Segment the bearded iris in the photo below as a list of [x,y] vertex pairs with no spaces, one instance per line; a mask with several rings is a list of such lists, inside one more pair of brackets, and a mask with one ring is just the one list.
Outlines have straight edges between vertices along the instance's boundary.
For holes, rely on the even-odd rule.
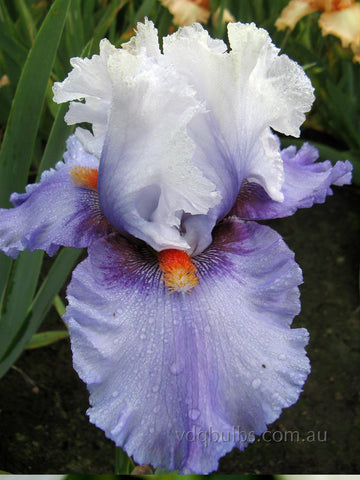
[[354,0],[291,0],[281,13],[275,24],[279,30],[287,28],[293,29],[299,20],[305,16],[317,11],[322,11],[318,21],[319,26],[324,36],[331,34],[337,36],[341,41],[343,48],[351,47],[354,54],[353,62],[360,62],[360,4]]
[[[305,350],[309,335],[305,329],[290,329],[293,318],[300,310],[298,286],[303,277],[291,251],[275,231],[254,221],[287,216],[299,209],[325,200],[332,184],[350,183],[350,162],[316,163],[317,151],[309,145],[280,151],[279,140],[271,129],[298,137],[300,126],[313,101],[313,88],[301,67],[277,50],[264,30],[238,23],[228,25],[230,52],[222,41],[212,39],[200,25],[188,26],[163,39],[163,53],[159,47],[156,28],[147,20],[130,42],[117,49],[104,39],[100,45],[100,54],[88,59],[72,58],[73,69],[64,81],[53,86],[55,102],[71,102],[65,121],[71,124],[87,122],[92,129],[78,128],[68,141],[64,160],[42,176],[40,183],[28,186],[24,194],[12,194],[13,209],[0,211],[0,249],[14,258],[22,249],[44,249],[51,256],[61,246],[88,247],[88,257],[75,268],[67,293],[68,305],[65,317],[70,332],[74,366],[90,391],[89,419],[139,463],[206,474],[217,468],[219,458],[236,446],[242,449],[280,415],[282,409],[296,402],[310,369]],[[201,431],[216,433],[205,442],[196,433]]]

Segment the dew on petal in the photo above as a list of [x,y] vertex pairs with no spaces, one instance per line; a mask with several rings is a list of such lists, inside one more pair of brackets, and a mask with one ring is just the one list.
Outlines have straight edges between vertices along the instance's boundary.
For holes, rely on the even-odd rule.
[[252,383],[252,387],[255,389],[258,389],[259,388],[261,384],[261,380],[257,378],[258,379],[254,379]]
[[174,363],[171,364],[169,368],[170,368],[170,372],[174,375],[179,375],[183,370],[183,365],[182,365],[179,363],[174,362]]
[[204,328],[204,332],[208,334],[212,333],[211,332],[211,329],[209,325],[206,325]]
[[274,409],[275,409],[282,405],[283,401],[283,400],[280,394],[278,393],[274,393],[272,396],[272,405]]
[[199,417],[201,412],[197,409],[194,408],[189,411],[189,418],[194,421],[196,421]]

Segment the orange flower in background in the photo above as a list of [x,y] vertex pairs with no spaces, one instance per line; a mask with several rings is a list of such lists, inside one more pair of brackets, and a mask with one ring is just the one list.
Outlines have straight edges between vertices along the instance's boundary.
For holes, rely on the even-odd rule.
[[[221,18],[221,22],[224,24],[230,22],[236,22],[235,17],[231,14],[229,10],[225,8],[223,11]],[[214,24],[218,24],[220,17],[220,15],[221,11],[220,6],[215,12],[212,17],[212,20]]]
[[[205,24],[207,23],[211,14],[209,0],[160,0],[163,6],[167,8],[173,16],[173,23],[180,26],[192,25],[193,23],[198,22]],[[222,23],[233,22],[236,20],[227,9],[224,9],[222,17]],[[220,13],[220,8],[213,15],[213,22],[218,24]]]
[[284,8],[280,16],[275,23],[276,27],[280,30],[287,28],[293,29],[298,21],[306,15],[319,10],[323,12],[320,17],[319,24],[323,35],[332,34],[339,37],[344,48],[351,47],[354,54],[354,61],[360,62],[360,3],[353,0],[291,0],[288,6]]
[[210,6],[208,0],[160,0],[163,6],[167,8],[174,17],[172,22],[181,26],[191,25],[196,22],[207,23],[210,15]]

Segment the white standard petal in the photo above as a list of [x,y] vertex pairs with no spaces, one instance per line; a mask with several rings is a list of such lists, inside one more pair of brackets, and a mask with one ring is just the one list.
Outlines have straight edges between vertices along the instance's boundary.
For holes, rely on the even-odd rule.
[[161,54],[159,46],[158,37],[158,33],[152,21],[149,21],[146,17],[144,23],[138,22],[137,25],[136,34],[131,38],[129,42],[122,44],[122,48],[132,54],[137,55],[142,54],[151,57],[160,57]]
[[[250,97],[256,102],[257,110],[264,114],[268,125],[278,131],[287,135],[299,136],[300,132],[299,128],[305,119],[305,112],[309,111],[314,100],[313,88],[309,79],[300,65],[285,55],[278,55],[279,49],[273,45],[267,32],[263,29],[259,29],[253,24],[230,23],[227,27],[232,54],[236,59],[236,63],[239,69],[244,70],[246,77],[248,73],[248,85]],[[243,68],[245,63],[248,68]]]
[[65,117],[65,121],[69,124],[73,124],[85,122],[92,125],[93,134],[82,128],[78,128],[76,132],[77,136],[83,144],[85,149],[98,157],[100,156],[106,130],[111,102],[111,82],[107,68],[108,59],[117,50],[106,38],[100,41],[100,55],[94,55],[91,59],[78,57],[72,58],[70,62],[73,68],[66,79],[62,82],[56,82],[53,87],[54,97],[54,102],[61,103],[71,101],[69,109]]
[[106,138],[100,163],[99,178],[99,196],[102,208],[109,221],[120,231],[125,231],[145,241],[158,251],[167,248],[180,248],[192,251],[192,247],[184,239],[181,232],[181,219],[183,214],[205,214],[220,201],[220,196],[215,187],[192,162],[195,146],[187,132],[188,123],[194,116],[203,111],[203,105],[195,97],[194,92],[172,66],[163,67],[151,58],[129,53],[125,50],[119,50],[109,59],[108,69],[112,82],[112,109]]
[[[286,134],[298,135],[300,126],[305,118],[304,113],[310,109],[313,99],[313,89],[309,80],[300,66],[284,55],[278,56],[279,50],[272,44],[269,36],[265,30],[259,29],[253,24],[228,24],[231,52],[227,53],[226,45],[220,41],[211,39],[206,31],[199,25],[184,28],[164,39],[164,53],[165,61],[175,66],[196,89],[198,100],[205,102],[209,114],[204,116],[201,128],[197,125],[196,132],[203,131],[203,136],[212,135],[214,140],[209,148],[205,142],[197,142],[199,147],[196,155],[199,167],[214,173],[211,177],[226,198],[226,184],[234,183],[233,174],[237,176],[237,186],[246,178],[256,178],[274,200],[282,201],[281,187],[283,182],[278,146],[273,142],[267,141],[266,154],[259,162],[259,152],[264,152],[264,138],[269,139],[269,127]],[[220,217],[234,200],[235,190],[219,213]],[[220,177],[220,173],[228,177],[226,181]],[[264,171],[268,172],[265,180]]]

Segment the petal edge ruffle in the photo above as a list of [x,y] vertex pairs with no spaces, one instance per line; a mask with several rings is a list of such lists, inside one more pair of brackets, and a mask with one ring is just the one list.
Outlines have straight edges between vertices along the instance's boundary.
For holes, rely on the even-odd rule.
[[31,251],[38,249],[44,250],[51,256],[62,246],[80,248],[87,247],[94,239],[111,231],[111,227],[101,211],[96,190],[75,185],[72,180],[70,172],[73,167],[85,167],[98,170],[98,160],[93,156],[85,152],[79,141],[72,135],[67,142],[67,151],[64,155],[64,161],[58,162],[55,168],[44,172],[39,183],[28,185],[24,194],[13,193],[10,198],[15,208],[7,209],[0,209],[0,249],[9,256],[16,258],[19,252],[27,248]]
[[[199,473],[209,473],[217,468],[219,458],[236,446],[242,449],[279,416],[281,409],[296,402],[310,368],[304,349],[309,337],[305,329],[290,329],[291,321],[300,309],[298,286],[303,277],[293,255],[277,233],[265,226],[230,219],[218,227],[211,247],[195,259],[201,281],[191,294],[169,294],[165,289],[157,263],[157,255],[142,243],[132,244],[115,234],[97,241],[90,247],[89,257],[76,268],[68,292],[69,304],[66,315],[72,343],[74,366],[90,390],[89,418],[139,463],[150,463],[155,467]],[[237,426],[243,434],[228,441],[202,441],[199,432],[208,432],[211,426],[212,431],[229,436]]]
[[261,220],[285,217],[293,214],[298,208],[309,208],[315,203],[324,203],[327,195],[332,195],[331,185],[340,186],[351,183],[352,164],[348,161],[338,161],[333,167],[330,161],[316,162],[319,156],[318,150],[309,144],[304,144],[298,152],[295,146],[288,147],[281,152],[284,166],[285,178],[282,190],[284,197],[284,202],[277,202],[272,200],[261,186],[254,183],[244,182],[241,188],[236,203],[231,213],[247,220]]

